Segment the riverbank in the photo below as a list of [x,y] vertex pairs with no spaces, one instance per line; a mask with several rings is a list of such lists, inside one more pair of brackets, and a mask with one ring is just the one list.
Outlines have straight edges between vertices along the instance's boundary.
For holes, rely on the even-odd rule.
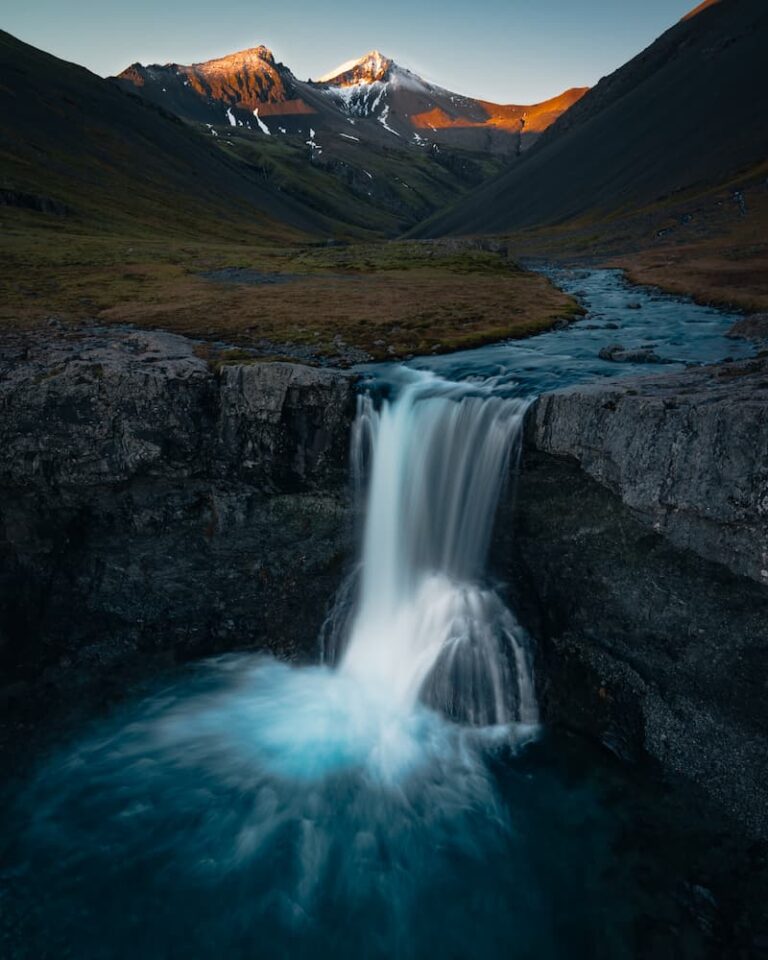
[[528,230],[497,238],[522,258],[533,258],[561,264],[623,269],[630,283],[653,286],[670,294],[689,298],[700,304],[752,313],[768,312],[768,165],[764,162],[724,183],[713,187],[694,188],[682,194],[664,198],[641,209],[605,217],[586,216],[566,224]]

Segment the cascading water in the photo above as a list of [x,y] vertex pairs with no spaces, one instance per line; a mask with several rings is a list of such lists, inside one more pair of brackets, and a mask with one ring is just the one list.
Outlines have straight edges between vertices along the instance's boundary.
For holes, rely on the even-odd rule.
[[[644,938],[640,954],[629,948],[634,930],[648,931],[647,903],[613,851],[621,826],[599,797],[593,762],[580,774],[573,743],[544,738],[519,751],[537,721],[529,641],[483,573],[497,499],[518,455],[525,400],[504,394],[536,392],[616,370],[597,356],[603,335],[593,322],[527,340],[454,356],[417,359],[448,378],[407,368],[384,371],[392,397],[379,402],[362,395],[353,441],[353,477],[366,501],[361,566],[342,591],[324,634],[325,664],[295,669],[261,656],[231,656],[196,665],[151,697],[129,704],[44,762],[4,819],[6,840],[0,855],[0,942],[26,957],[75,957],[79,960],[221,960],[418,960],[437,955],[459,960],[628,960],[657,954]],[[628,343],[667,330],[658,351],[667,359],[715,359],[740,349],[722,336],[729,321],[709,310],[653,297],[642,310],[626,309],[618,333]],[[602,309],[613,318],[628,296],[616,277],[600,272],[571,282],[596,285]],[[665,913],[681,894],[662,863],[642,865],[655,898],[667,883]],[[682,949],[678,915],[659,954],[702,957],[698,944]]]
[[[482,579],[496,502],[518,448],[526,402],[500,399],[481,386],[452,384],[429,374],[404,371],[397,398],[375,405],[370,396],[362,396],[352,444],[353,477],[367,492],[362,562],[356,578],[341,592],[326,645],[337,652],[336,664],[292,669],[259,656],[226,657],[199,667],[195,676],[132,708],[45,769],[21,803],[36,815],[20,835],[30,881],[45,892],[44,940],[63,937],[78,957],[92,956],[91,936],[113,943],[112,956],[251,957],[242,944],[258,932],[261,957],[422,957],[434,948],[458,957],[507,955],[521,943],[542,957],[552,950],[546,923],[530,925],[538,904],[518,897],[519,924],[496,923],[497,882],[508,888],[527,857],[525,838],[515,833],[486,762],[490,751],[513,749],[530,738],[537,715],[527,637],[501,599]],[[129,882],[135,894],[130,912],[108,891]],[[454,913],[451,929],[436,930],[433,922],[446,902]],[[464,894],[467,883],[486,890],[481,904]],[[367,917],[346,933],[347,912]]]
[[351,623],[341,622],[330,648],[346,645],[339,670],[362,685],[388,691],[401,710],[408,711],[419,697],[451,716],[480,725],[538,722],[529,643],[522,628],[495,592],[481,584],[496,506],[512,460],[518,458],[526,399],[494,397],[487,388],[444,381],[428,373],[411,372],[396,400],[384,400],[377,410],[370,395],[361,396],[352,442],[352,464],[358,488],[370,472],[359,593]]

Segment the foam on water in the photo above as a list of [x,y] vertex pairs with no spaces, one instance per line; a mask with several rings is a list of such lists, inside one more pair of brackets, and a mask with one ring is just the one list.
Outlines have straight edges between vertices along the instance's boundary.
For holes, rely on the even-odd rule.
[[[7,819],[2,880],[10,884],[15,939],[30,957],[125,958],[311,958],[519,958],[628,957],[628,903],[610,847],[607,819],[590,792],[540,766],[534,772],[525,764],[543,745],[518,751],[538,735],[531,641],[484,572],[497,500],[517,460],[527,398],[539,389],[606,373],[594,350],[596,333],[584,326],[571,332],[424,362],[460,384],[425,370],[387,369],[386,397],[361,396],[352,449],[353,478],[366,507],[361,564],[340,593],[323,635],[325,666],[293,668],[262,657],[232,656],[200,664],[148,699],[128,705],[43,764]],[[700,360],[724,349],[725,318],[688,306],[702,330],[697,338]],[[627,292],[611,274],[578,279],[601,292],[611,310]],[[676,361],[684,345],[674,303],[659,352]],[[628,308],[625,337],[636,340],[654,315]]]
[[[193,676],[128,709],[45,768],[21,802],[34,813],[19,840],[25,874],[43,896],[45,912],[34,924],[49,939],[61,938],[81,956],[170,956],[250,956],[254,942],[260,944],[258,956],[389,956],[401,938],[400,955],[418,957],[425,948],[420,914],[441,892],[461,911],[464,880],[515,849],[516,835],[486,762],[498,745],[489,731],[459,726],[418,702],[405,712],[396,700],[326,667],[297,669],[257,656],[232,656],[199,666]],[[346,937],[340,912],[367,915]]]
[[329,640],[331,650],[345,649],[339,670],[363,685],[374,683],[408,712],[421,696],[449,715],[481,725],[521,723],[534,724],[538,721],[529,638],[495,591],[481,584],[497,501],[510,469],[510,459],[517,458],[527,399],[493,397],[491,386],[448,382],[428,372],[402,370],[396,398],[383,400],[378,409],[369,395],[361,397],[353,444],[353,464],[358,484],[370,473],[360,585],[351,620],[336,617],[337,635]]

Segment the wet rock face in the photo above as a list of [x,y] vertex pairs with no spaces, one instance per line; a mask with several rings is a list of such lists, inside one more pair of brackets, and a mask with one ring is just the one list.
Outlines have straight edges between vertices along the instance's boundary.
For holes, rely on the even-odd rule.
[[543,452],[575,459],[585,473],[616,494],[650,528],[668,538],[675,545],[722,564],[735,573],[768,585],[768,359],[758,359],[670,375],[639,378],[558,391],[540,398],[532,426],[534,446]]
[[744,339],[754,341],[758,343],[764,343],[768,341],[768,314],[764,313],[754,314],[744,317],[733,324],[726,336],[735,339]]
[[521,612],[541,641],[540,675],[547,716],[601,739],[614,752],[629,759],[654,758],[666,771],[692,780],[749,835],[768,839],[768,716],[765,683],[768,672],[768,588],[765,583],[768,394],[760,361],[666,376],[610,382],[544,395],[531,415],[516,505],[506,503],[499,518],[495,555],[498,572],[518,587]]
[[675,548],[663,537],[648,530],[619,499],[590,478],[573,462],[528,450],[514,514],[500,523],[499,551],[517,558],[504,570],[513,582],[521,583],[525,618],[541,640],[539,673],[546,716],[595,737],[620,756],[633,762],[650,755],[667,771],[692,780],[751,833],[768,839],[768,715],[764,685],[768,670],[768,590],[744,577],[737,577],[722,566]]
[[113,331],[69,339],[5,339],[0,354],[0,656],[8,691],[45,679],[54,697],[153,652],[167,660],[246,646],[268,649],[286,658],[314,655],[314,641],[351,549],[346,486],[348,432],[354,413],[354,379],[348,375],[281,363],[225,367],[215,373],[184,338],[158,333]]

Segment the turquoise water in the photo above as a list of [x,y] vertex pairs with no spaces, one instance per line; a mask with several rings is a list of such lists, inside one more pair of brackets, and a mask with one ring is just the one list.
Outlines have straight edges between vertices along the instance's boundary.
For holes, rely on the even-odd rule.
[[[648,291],[630,289],[615,271],[560,271],[554,279],[581,296],[590,313],[570,328],[525,341],[371,370],[375,400],[362,400],[354,462],[368,499],[361,575],[351,589],[332,644],[334,665],[295,668],[258,656],[230,656],[197,665],[74,734],[41,762],[4,815],[0,931],[9,957],[94,958],[240,958],[562,960],[708,956],[702,930],[680,899],[681,882],[657,833],[649,845],[638,840],[642,819],[653,815],[653,797],[644,802],[632,774],[581,744],[538,725],[532,643],[482,573],[495,504],[519,439],[525,405],[537,392],[597,377],[669,369],[749,353],[749,346],[723,337],[734,317]],[[605,343],[652,347],[664,364],[622,366],[596,357]]]

